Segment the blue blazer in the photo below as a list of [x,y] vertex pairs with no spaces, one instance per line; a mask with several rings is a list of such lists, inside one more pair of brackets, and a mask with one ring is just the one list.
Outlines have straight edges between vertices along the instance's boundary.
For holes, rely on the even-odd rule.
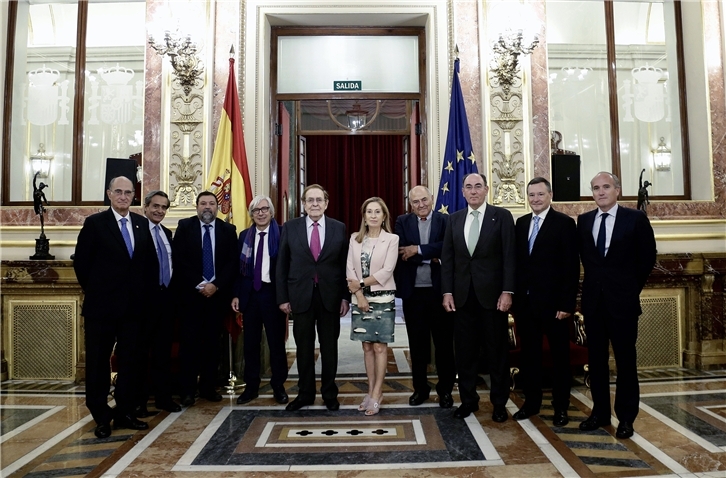
[[[398,217],[395,224],[395,232],[399,237],[399,247],[414,245],[420,246],[421,252],[405,261],[399,256],[394,275],[397,287],[396,296],[403,299],[411,297],[414,291],[416,275],[418,267],[424,260],[440,259],[442,250],[444,236],[448,220],[448,216],[433,210],[431,221],[429,243],[421,246],[418,225],[418,216],[413,213],[405,214]],[[441,263],[437,261],[430,264],[433,289],[435,294],[441,294]]]
[[[251,295],[255,292],[253,288],[253,271],[247,271],[248,275],[241,274],[241,265],[240,260],[245,238],[250,228],[244,230],[240,233],[238,243],[237,266],[237,275],[234,286],[234,297],[239,298],[239,308],[240,312],[244,313],[248,306]],[[273,290],[273,297],[276,292],[276,271],[277,255],[274,257],[270,257],[269,271],[271,283]],[[278,253],[279,251],[279,238],[278,240]],[[282,227],[279,231],[282,232]],[[257,227],[253,225],[252,228]]]

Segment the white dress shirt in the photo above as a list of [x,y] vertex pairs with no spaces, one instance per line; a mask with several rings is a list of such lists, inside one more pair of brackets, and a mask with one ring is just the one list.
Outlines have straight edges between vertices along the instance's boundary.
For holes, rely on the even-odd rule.
[[[614,227],[616,214],[617,214],[618,204],[615,204],[611,209],[607,211],[608,217],[607,216],[606,227],[605,256],[607,254],[611,240]],[[594,223],[592,233],[595,244],[597,245],[600,225],[603,213],[599,208]]]

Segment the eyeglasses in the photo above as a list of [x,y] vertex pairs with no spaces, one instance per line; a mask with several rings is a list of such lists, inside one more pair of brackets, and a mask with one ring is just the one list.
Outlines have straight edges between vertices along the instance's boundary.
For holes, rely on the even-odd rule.
[[326,202],[324,198],[316,197],[318,198],[312,197],[308,197],[310,198],[306,198],[305,202],[308,204],[322,203]]
[[270,207],[259,207],[261,208],[256,208],[251,210],[252,215],[258,214],[260,213],[265,214],[269,212],[270,211]]
[[126,190],[116,189],[112,191],[113,194],[117,196],[125,196],[129,197],[133,196],[135,191],[133,190]]

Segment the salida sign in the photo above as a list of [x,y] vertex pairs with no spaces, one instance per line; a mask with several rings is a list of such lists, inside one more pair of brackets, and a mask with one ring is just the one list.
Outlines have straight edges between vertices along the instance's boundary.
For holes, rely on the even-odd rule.
[[334,83],[334,91],[362,91],[362,81],[337,80]]

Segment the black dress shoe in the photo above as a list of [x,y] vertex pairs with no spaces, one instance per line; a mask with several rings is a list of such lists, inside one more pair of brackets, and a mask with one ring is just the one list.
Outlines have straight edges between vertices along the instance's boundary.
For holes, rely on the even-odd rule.
[[237,399],[237,404],[244,404],[249,402],[255,399],[259,396],[258,391],[254,391],[250,389],[246,389]]
[[211,402],[218,402],[222,401],[223,397],[218,393],[215,391],[207,391],[209,392],[200,393],[200,398],[206,399],[207,400]]
[[273,393],[275,401],[280,404],[284,404],[288,403],[289,399],[289,398],[284,388],[274,389],[273,387]]
[[525,420],[532,416],[539,414],[539,410],[533,410],[529,408],[525,405],[512,416],[514,420],[519,421]]
[[566,426],[569,422],[568,413],[567,415],[567,410],[555,410],[553,422],[553,425],[557,427],[562,427]]
[[616,437],[622,439],[626,439],[632,437],[634,433],[633,425],[631,422],[621,421],[618,426],[616,433]]
[[286,410],[289,411],[296,411],[300,409],[305,406],[311,405],[314,403],[314,399],[303,399],[298,396],[291,402],[287,405]]
[[588,418],[579,424],[579,429],[583,431],[592,431],[597,429],[601,427],[608,426],[611,424],[609,417],[606,419],[592,415]]
[[475,404],[463,404],[458,407],[454,413],[453,417],[462,419],[468,417],[472,413],[479,409],[478,404],[474,403]]
[[336,411],[340,409],[340,404],[337,398],[333,398],[329,399],[324,399],[325,406],[326,406],[328,410],[332,411]]
[[450,393],[439,394],[439,406],[442,408],[452,408],[454,402],[452,397]]
[[416,390],[409,398],[409,406],[416,406],[420,405],[430,398],[430,392],[423,393]]
[[164,410],[171,413],[176,413],[182,410],[181,406],[172,400],[168,400],[170,401],[156,402],[154,407],[160,410]]
[[495,422],[500,423],[504,422],[508,419],[508,415],[505,406],[501,405],[495,405],[494,410],[492,414],[492,420]]
[[149,428],[148,424],[135,418],[132,414],[129,414],[115,418],[114,419],[114,429],[121,429],[119,428],[138,430],[145,430]]
[[109,437],[111,434],[111,427],[109,423],[104,423],[96,426],[94,433],[96,437],[101,439]]
[[182,397],[181,405],[184,407],[189,407],[195,404],[195,398],[191,395],[186,395]]

